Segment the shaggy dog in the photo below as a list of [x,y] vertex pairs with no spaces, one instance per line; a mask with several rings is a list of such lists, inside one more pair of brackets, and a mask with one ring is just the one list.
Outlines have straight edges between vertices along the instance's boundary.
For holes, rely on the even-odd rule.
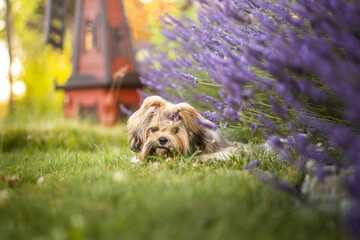
[[128,120],[127,125],[128,136],[131,141],[131,150],[137,153],[137,157],[143,162],[147,160],[150,156],[156,156],[160,157],[164,156],[173,158],[178,154],[185,155],[192,154],[198,151],[201,159],[205,158],[220,157],[219,152],[224,153],[230,152],[229,150],[221,151],[225,148],[230,146],[229,142],[219,133],[203,126],[209,125],[210,122],[205,119],[190,105],[186,103],[173,104],[157,96],[152,96],[145,99],[140,109],[133,114]]

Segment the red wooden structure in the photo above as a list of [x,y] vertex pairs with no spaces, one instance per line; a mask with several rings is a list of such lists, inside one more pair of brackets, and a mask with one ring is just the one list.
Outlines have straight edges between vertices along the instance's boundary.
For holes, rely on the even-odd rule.
[[65,90],[65,94],[64,113],[66,117],[78,117],[84,115],[93,114],[101,124],[109,125],[116,122],[120,114],[119,105],[120,103],[129,108],[134,110],[138,108],[139,102],[139,97],[136,90],[141,85],[137,74],[135,71],[135,66],[129,32],[121,0],[78,0],[76,3],[73,66],[73,70],[72,75],[65,85],[56,87]]

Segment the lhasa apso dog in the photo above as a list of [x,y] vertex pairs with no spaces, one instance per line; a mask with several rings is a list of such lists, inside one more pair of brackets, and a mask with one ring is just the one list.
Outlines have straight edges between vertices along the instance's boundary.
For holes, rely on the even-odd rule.
[[142,105],[128,120],[127,127],[128,136],[131,141],[131,150],[137,153],[139,160],[143,162],[154,156],[162,157],[163,156],[175,158],[174,157],[180,154],[185,156],[200,151],[199,156],[212,155],[220,150],[229,146],[229,143],[220,133],[203,126],[210,122],[202,117],[192,106],[186,103],[173,104],[157,96],[146,97]]

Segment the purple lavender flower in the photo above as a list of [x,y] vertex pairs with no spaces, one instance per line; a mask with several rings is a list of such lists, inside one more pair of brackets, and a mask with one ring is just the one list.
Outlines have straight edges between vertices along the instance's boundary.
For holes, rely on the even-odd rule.
[[215,103],[216,101],[212,96],[204,95],[203,94],[203,98],[204,98],[206,102]]
[[194,120],[195,122],[196,123],[203,127],[208,128],[214,130],[218,129],[217,128],[217,125],[209,121],[202,119],[195,118]]
[[251,130],[252,135],[256,135],[258,130],[258,126],[252,123],[249,125],[249,126]]
[[169,117],[173,119],[175,122],[178,121],[180,116],[179,117],[179,113],[174,113],[176,114],[171,114]]
[[181,72],[178,72],[178,74],[181,78],[185,79],[191,83],[195,84],[199,82],[199,80],[195,77],[190,74]]
[[209,121],[218,125],[219,123],[219,119],[218,121],[219,115],[217,112],[205,111],[204,112],[200,111],[198,112],[205,118],[209,120]]
[[360,232],[360,225],[358,224],[360,221],[360,187],[359,183],[360,179],[360,162],[358,162],[356,166],[352,169],[353,173],[350,173],[346,180],[345,185],[348,191],[352,198],[352,204],[349,210],[348,211],[345,221],[346,226],[347,226],[350,231],[356,235],[354,236],[359,236]]
[[[200,4],[197,23],[185,17],[178,19],[168,15],[164,24],[163,34],[167,37],[167,43],[162,46],[163,51],[152,51],[153,56],[141,66],[142,82],[163,96],[184,100],[196,106],[199,102],[208,109],[202,115],[211,121],[202,124],[219,125],[220,121],[233,121],[237,124],[247,123],[253,132],[264,130],[266,138],[278,151],[283,158],[301,167],[308,158],[316,162],[319,176],[323,174],[322,168],[326,162],[349,168],[356,166],[360,160],[360,123],[360,66],[360,5],[355,1],[336,0],[328,1],[279,1],[275,3],[264,0],[238,1],[232,0],[225,1],[221,0],[210,1],[198,0]],[[360,226],[360,214],[349,212],[347,225],[355,234],[358,230],[352,226]],[[354,200],[360,190],[350,184],[347,188]],[[285,182],[277,182],[280,188],[297,195]],[[166,55],[169,50],[177,52],[178,58],[174,60]],[[316,145],[318,140],[327,145],[320,150]],[[215,115],[209,114],[215,110],[220,112]],[[340,157],[333,152],[343,153]]]
[[133,111],[131,111],[128,109],[122,104],[118,105],[120,106],[121,113],[122,112],[128,116],[131,116],[133,113]]
[[221,116],[225,119],[228,119],[232,121],[239,121],[239,117],[238,112],[231,108],[225,108],[223,111],[223,115]]
[[254,160],[250,162],[245,166],[246,171],[247,170],[251,170],[256,167],[260,165],[258,161],[259,160]]
[[271,143],[269,144],[276,148],[282,149],[284,146],[280,139],[278,137],[272,136],[268,138],[268,142]]
[[269,176],[259,172],[257,174],[260,180],[265,183],[269,183],[273,185],[277,188],[290,194],[298,198],[300,195],[300,194],[299,190],[295,187],[284,181],[279,179],[276,175],[273,174],[269,175]]

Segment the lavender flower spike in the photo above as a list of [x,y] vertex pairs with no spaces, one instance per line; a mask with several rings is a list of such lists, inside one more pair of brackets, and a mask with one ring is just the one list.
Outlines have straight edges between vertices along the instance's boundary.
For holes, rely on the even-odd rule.
[[128,116],[131,116],[133,113],[133,111],[131,111],[128,109],[122,104],[118,105],[120,106],[121,113],[122,112]]
[[250,162],[245,166],[246,171],[247,170],[250,170],[255,168],[256,167],[260,165],[258,161],[259,160],[254,160]]
[[211,130],[216,130],[217,128],[216,124],[213,123],[209,121],[204,119],[194,118],[194,122],[206,128],[213,129]]

